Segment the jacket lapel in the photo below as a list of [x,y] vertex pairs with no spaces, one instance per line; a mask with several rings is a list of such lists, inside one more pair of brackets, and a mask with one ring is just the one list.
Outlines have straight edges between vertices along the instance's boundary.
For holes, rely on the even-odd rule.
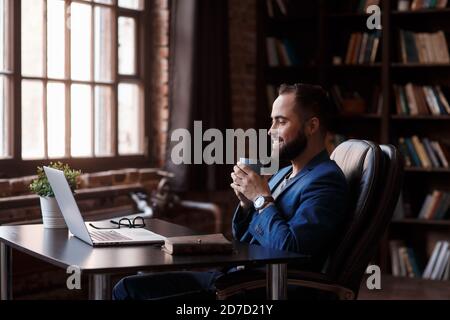
[[286,175],[292,171],[292,166],[288,166],[288,167],[282,169],[269,181],[269,185],[271,192],[273,192],[280,182],[284,179]]
[[[310,161],[294,178],[290,179],[286,185],[280,193],[279,192],[278,198],[287,190],[294,184],[306,175],[319,164],[325,161],[329,160],[329,158],[328,154],[326,150],[324,150],[317,155],[312,159]],[[281,179],[285,177],[287,173],[292,171],[292,167],[289,167],[289,170],[284,173],[285,174],[280,175],[281,178],[277,177],[279,183]],[[277,182],[277,184],[275,186],[279,184]],[[273,191],[272,189],[271,187],[271,191]]]

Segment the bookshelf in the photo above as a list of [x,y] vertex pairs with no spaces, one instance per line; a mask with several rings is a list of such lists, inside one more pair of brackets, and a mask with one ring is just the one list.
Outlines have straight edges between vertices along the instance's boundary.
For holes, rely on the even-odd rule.
[[[332,93],[333,86],[338,86],[341,91],[350,90],[354,93],[345,99],[345,108],[337,106],[337,120],[334,132],[341,137],[373,140],[381,144],[389,143],[399,146],[399,138],[416,136],[438,141],[445,146],[450,143],[450,114],[398,114],[394,86],[405,86],[410,83],[419,86],[441,86],[450,87],[450,61],[422,63],[402,57],[400,36],[401,30],[430,35],[442,31],[448,46],[450,42],[450,3],[444,8],[426,8],[404,11],[398,11],[398,0],[380,0],[382,29],[379,35],[378,49],[370,56],[360,52],[357,64],[346,61],[352,34],[368,33],[366,43],[372,39],[366,25],[368,15],[357,10],[360,0],[334,1],[322,0],[309,3],[303,9],[301,1],[286,1],[285,15],[279,10],[270,15],[267,10],[268,1],[258,1],[258,92],[269,92],[284,82],[305,82],[321,84]],[[417,219],[426,196],[435,190],[450,191],[450,168],[440,167],[427,168],[412,166],[406,168],[402,195],[404,214],[394,219],[383,241],[377,261],[384,271],[392,272],[389,243],[392,239],[402,241],[414,250],[423,269],[437,241],[450,241],[450,214],[440,220]],[[269,66],[266,37],[288,39],[299,46],[295,49],[303,51],[295,64],[289,63],[282,66]],[[258,105],[269,110],[274,96],[261,94],[258,98]],[[345,112],[351,99],[365,101],[358,112]],[[262,112],[257,125],[265,129],[269,124],[266,114]],[[269,1],[276,7],[280,0]],[[450,103],[450,95],[446,96]]]
[[399,224],[414,225],[423,226],[446,227],[450,227],[450,220],[441,220],[443,221],[429,220],[409,219],[402,219],[396,220],[398,219],[393,219],[392,224]]

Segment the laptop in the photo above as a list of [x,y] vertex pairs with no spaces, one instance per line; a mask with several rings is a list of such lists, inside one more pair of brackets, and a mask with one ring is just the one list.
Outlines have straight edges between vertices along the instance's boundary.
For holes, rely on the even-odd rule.
[[74,236],[94,247],[101,246],[114,246],[129,245],[152,244],[163,244],[165,241],[165,237],[145,229],[135,229],[125,228],[110,230],[97,230],[86,225],[74,197],[69,185],[62,171],[46,167],[43,167],[63,216],[70,231]]

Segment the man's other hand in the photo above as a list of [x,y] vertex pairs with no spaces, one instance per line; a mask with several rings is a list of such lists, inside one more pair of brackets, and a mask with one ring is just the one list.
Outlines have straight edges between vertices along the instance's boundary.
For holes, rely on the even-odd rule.
[[248,199],[241,193],[235,190],[233,190],[235,193],[237,197],[240,201],[240,206],[245,210],[249,209],[253,206],[253,202]]
[[231,175],[233,182],[231,186],[237,195],[239,193],[252,203],[255,199],[255,198],[261,195],[264,196],[270,196],[271,194],[269,186],[267,180],[262,177],[256,173],[248,167],[238,162],[238,164],[234,167],[234,171]]

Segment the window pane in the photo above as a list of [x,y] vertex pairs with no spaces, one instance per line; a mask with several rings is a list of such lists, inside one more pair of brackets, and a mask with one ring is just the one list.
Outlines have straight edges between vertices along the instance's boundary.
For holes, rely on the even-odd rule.
[[3,76],[0,76],[0,158],[4,158],[10,156],[9,142],[10,132],[10,106],[9,102],[10,94],[9,79]]
[[98,3],[109,4],[113,4],[113,0],[94,0],[94,2]]
[[9,14],[10,4],[10,0],[0,0],[0,71],[11,71],[10,51],[11,45],[10,38],[11,40],[10,33],[10,24],[11,22]]
[[44,133],[43,98],[43,83],[40,81],[23,81],[22,84],[22,159],[41,159],[45,157],[44,144]]
[[73,2],[71,6],[71,64],[72,79],[79,80],[91,80],[91,55],[92,51],[91,38],[91,5],[83,4]]
[[48,13],[47,14],[47,22],[48,26],[47,31],[47,36],[48,50],[47,54],[48,76],[52,78],[64,78],[65,72],[64,68],[65,66],[65,8],[64,1],[58,0],[47,0]]
[[144,1],[142,0],[119,0],[118,3],[120,7],[132,9],[138,10],[142,10],[144,7]]
[[113,104],[114,106],[113,97],[113,91],[111,87],[97,86],[95,92],[95,150],[96,156],[109,156],[113,155]]
[[113,10],[97,7],[95,9],[95,80],[100,81],[112,81],[113,79],[113,39]]
[[136,24],[135,19],[126,17],[120,17],[118,22],[119,26],[119,73],[125,75],[132,75],[136,74]]
[[85,157],[92,156],[92,114],[91,87],[87,85],[72,85],[71,94],[71,152],[73,157]]
[[6,17],[5,2],[4,0],[0,0],[0,56],[1,54],[0,63],[0,71],[2,71],[6,69],[4,58],[6,53],[5,49],[6,45],[5,36],[6,34],[5,29],[6,25],[5,20]]
[[48,143],[48,156],[51,158],[61,158],[65,156],[65,138],[66,134],[65,123],[65,88],[64,84],[58,83],[48,83],[47,88],[47,121]]
[[21,39],[22,47],[22,74],[30,76],[43,76],[44,46],[44,4],[43,0],[22,0],[22,15],[21,19],[22,31],[22,41]]
[[142,148],[143,134],[143,106],[142,102],[141,91],[138,85],[130,84],[119,84],[119,112],[118,116],[119,122],[119,152],[121,155],[130,154],[142,154],[143,146]]

